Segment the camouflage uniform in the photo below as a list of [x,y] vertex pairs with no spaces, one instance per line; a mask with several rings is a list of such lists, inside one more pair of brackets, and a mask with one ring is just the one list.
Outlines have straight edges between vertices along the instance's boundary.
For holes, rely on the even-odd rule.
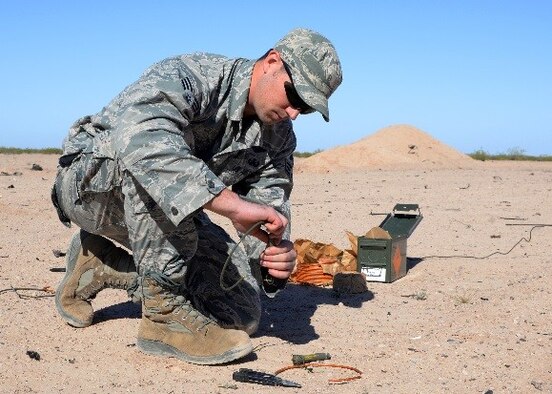
[[[239,285],[229,291],[222,290],[219,281],[223,264],[236,243],[202,211],[202,207],[227,187],[247,199],[272,206],[290,220],[289,196],[292,188],[293,152],[297,143],[290,119],[268,126],[254,119],[243,119],[243,113],[247,101],[254,60],[233,59],[211,54],[199,53],[166,59],[149,68],[138,81],[129,86],[98,114],[80,119],[72,127],[64,143],[53,199],[61,219],[67,224],[73,222],[86,231],[116,240],[131,250],[139,275],[153,270],[181,284],[181,288],[197,309],[225,325],[238,327],[256,325],[260,316],[260,280],[259,255],[266,246],[256,238],[247,235],[244,240],[245,252],[236,248],[224,273],[224,285],[229,287],[243,277]],[[289,225],[283,238],[289,239]]]

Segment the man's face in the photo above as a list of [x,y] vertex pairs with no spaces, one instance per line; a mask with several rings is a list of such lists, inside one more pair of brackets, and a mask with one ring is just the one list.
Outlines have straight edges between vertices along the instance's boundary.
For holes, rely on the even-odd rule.
[[277,52],[271,52],[261,65],[262,71],[259,75],[254,87],[252,87],[250,94],[250,103],[253,108],[256,115],[263,123],[272,124],[288,119],[295,120],[300,113],[308,113],[313,111],[300,98],[297,94],[282,60],[279,56]]

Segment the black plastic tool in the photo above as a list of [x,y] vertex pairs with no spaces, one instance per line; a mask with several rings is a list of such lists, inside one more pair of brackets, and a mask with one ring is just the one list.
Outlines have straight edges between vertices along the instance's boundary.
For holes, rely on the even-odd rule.
[[253,370],[248,368],[241,368],[233,373],[233,378],[235,381],[251,383],[274,386],[279,386],[301,388],[301,385],[295,382],[283,379],[275,375],[258,371]]

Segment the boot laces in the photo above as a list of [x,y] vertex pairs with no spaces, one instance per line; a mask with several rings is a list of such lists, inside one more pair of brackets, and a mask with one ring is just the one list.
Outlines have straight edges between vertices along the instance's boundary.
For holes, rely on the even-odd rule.
[[104,277],[103,272],[100,276],[100,279],[93,279],[91,283],[84,287],[76,296],[81,299],[87,301],[94,299],[97,294],[102,290],[106,288],[121,289],[127,289],[127,281],[108,275]]
[[89,301],[95,298],[97,294],[98,293],[105,288],[101,283],[94,280],[90,283],[90,284],[85,287],[76,294],[76,297],[81,299],[85,301]]
[[181,320],[188,320],[192,324],[199,323],[196,331],[201,331],[211,324],[215,323],[213,320],[207,317],[197,310],[185,297],[181,295],[177,295],[172,298],[169,302],[170,306],[174,307],[173,313],[177,314],[181,311],[184,313]]

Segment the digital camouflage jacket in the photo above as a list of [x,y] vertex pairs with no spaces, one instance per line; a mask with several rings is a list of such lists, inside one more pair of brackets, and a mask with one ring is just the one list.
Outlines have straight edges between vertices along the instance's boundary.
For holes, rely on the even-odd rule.
[[[170,220],[176,225],[200,208],[225,188],[231,186],[234,191],[246,198],[273,206],[290,219],[289,197],[292,187],[293,152],[296,146],[296,140],[291,121],[286,120],[273,125],[265,125],[256,119],[243,119],[243,113],[247,101],[254,60],[234,59],[212,54],[198,53],[165,59],[146,70],[139,80],[130,85],[97,114],[79,119],[72,127],[64,143],[64,151],[60,163],[81,154],[92,154],[97,165],[91,167],[79,186],[82,193],[102,193],[121,184],[120,172],[127,170],[158,204]],[[285,234],[289,237],[289,227]]]

